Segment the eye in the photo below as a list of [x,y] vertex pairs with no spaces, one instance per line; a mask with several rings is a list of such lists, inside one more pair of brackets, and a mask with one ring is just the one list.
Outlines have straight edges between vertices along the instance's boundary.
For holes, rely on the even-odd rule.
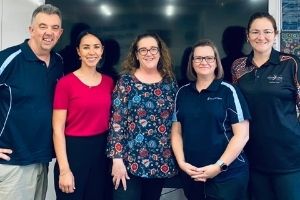
[[57,31],[61,28],[57,25],[53,26],[52,25],[52,29],[56,31]]
[[264,35],[265,34],[269,35],[273,33],[274,32],[267,30],[269,31],[264,31]]
[[39,27],[39,28],[45,30],[43,29],[47,29],[47,26],[43,24],[42,23]]
[[206,61],[209,62],[213,62],[215,59],[216,58],[212,56],[209,56],[205,57]]

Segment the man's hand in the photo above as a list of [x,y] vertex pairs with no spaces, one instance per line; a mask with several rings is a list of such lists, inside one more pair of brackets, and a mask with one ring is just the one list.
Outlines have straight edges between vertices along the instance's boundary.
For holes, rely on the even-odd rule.
[[9,161],[10,159],[10,157],[8,155],[12,153],[12,151],[13,150],[9,149],[0,148],[0,159],[3,159]]

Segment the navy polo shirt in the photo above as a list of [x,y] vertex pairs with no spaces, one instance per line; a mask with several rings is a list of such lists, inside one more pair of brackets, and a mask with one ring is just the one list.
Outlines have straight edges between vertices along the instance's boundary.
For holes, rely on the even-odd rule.
[[37,57],[28,45],[27,39],[24,43],[4,50],[0,52],[0,142],[0,148],[9,148],[13,150],[10,161],[0,160],[0,164],[25,165],[36,163],[48,163],[53,157],[52,128],[52,104],[55,86],[57,81],[63,74],[63,70],[62,59],[56,54],[51,51],[50,63],[47,68],[46,63],[37,58]]
[[[267,172],[290,172],[300,170],[300,124],[296,115],[296,88],[294,78],[296,68],[294,63],[297,62],[299,67],[299,59],[295,56],[279,52],[273,49],[270,56],[269,60],[259,68],[252,63],[253,55],[253,51],[248,57],[240,58],[233,63],[233,78],[239,87],[246,99],[248,103],[252,118],[250,126],[250,139],[245,149],[250,162],[250,167],[259,170]],[[298,70],[297,76],[300,81],[300,70]]]
[[[249,119],[250,117],[247,105],[239,90],[233,86],[221,80],[214,80],[208,88],[198,92],[195,83],[191,83],[181,87],[178,92],[176,98],[176,115],[175,120],[181,123],[182,128],[183,148],[186,162],[190,163],[198,167],[216,163],[225,150],[233,134],[231,125]],[[219,174],[215,179],[225,179],[234,176],[239,172],[247,170],[247,161],[243,151],[231,164],[228,171]]]

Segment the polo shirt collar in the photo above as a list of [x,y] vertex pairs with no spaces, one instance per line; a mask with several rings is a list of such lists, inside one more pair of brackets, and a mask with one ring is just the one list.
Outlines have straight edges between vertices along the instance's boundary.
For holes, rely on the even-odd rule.
[[[20,47],[25,56],[25,59],[32,61],[40,61],[40,59],[38,58],[30,47],[28,43],[29,39],[26,39],[20,46],[22,47]],[[55,56],[54,56],[55,54],[52,50],[50,53],[50,63],[52,62],[56,62]]]
[[[279,52],[277,51],[273,48],[272,48],[270,57],[269,59],[264,65],[272,64],[276,65],[280,63],[280,61]],[[252,51],[248,56],[247,60],[246,63],[247,61],[247,66],[248,66],[252,65],[253,55],[254,57],[254,52]]]
[[37,56],[34,53],[30,47],[28,43],[29,39],[26,39],[20,46],[21,49],[24,55],[25,55],[24,58],[31,61],[37,61],[39,60]]
[[[209,86],[208,88],[203,91],[216,91],[218,90],[220,85],[222,81],[222,79],[215,79]],[[194,90],[198,92],[197,88],[196,87],[196,82],[193,82],[191,85]]]

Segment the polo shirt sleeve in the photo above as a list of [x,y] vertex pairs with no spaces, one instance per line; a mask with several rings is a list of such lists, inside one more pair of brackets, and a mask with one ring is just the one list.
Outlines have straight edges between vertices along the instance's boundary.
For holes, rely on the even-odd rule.
[[63,78],[59,80],[56,86],[54,97],[53,108],[56,109],[67,109],[69,104],[68,92],[68,88],[67,84],[66,79]]
[[172,119],[173,122],[177,122],[181,121],[179,119],[178,113],[179,115],[178,111],[179,113],[179,103],[180,105],[179,100],[180,98],[179,97],[181,93],[180,91],[182,90],[178,90],[175,97],[175,102],[173,114]]
[[[297,73],[296,75],[298,80],[298,84],[300,84],[300,60],[296,57],[295,56],[295,61],[296,63],[294,64],[298,66],[295,66],[295,69],[297,69]],[[296,97],[296,104],[298,108],[299,111],[300,109],[300,88],[298,87],[296,91],[297,92]]]
[[229,92],[227,100],[227,113],[231,124],[233,124],[241,122],[245,120],[250,120],[250,113],[245,99],[242,94],[238,88],[230,84],[227,84],[229,89]]

